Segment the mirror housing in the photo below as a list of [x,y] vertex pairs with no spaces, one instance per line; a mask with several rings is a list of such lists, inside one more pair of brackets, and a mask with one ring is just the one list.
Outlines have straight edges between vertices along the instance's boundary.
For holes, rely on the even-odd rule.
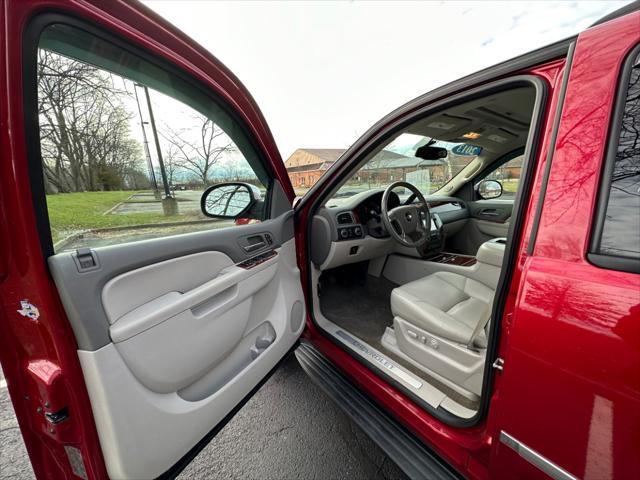
[[414,156],[426,160],[437,160],[445,158],[448,156],[448,152],[446,148],[430,146],[431,145],[423,145],[417,149]]
[[256,207],[262,207],[262,196],[258,188],[251,184],[238,182],[216,184],[206,189],[202,195],[200,204],[202,213],[207,217],[223,219],[256,218]]
[[497,198],[501,196],[503,192],[503,188],[501,183],[495,180],[482,180],[478,185],[476,190],[478,194],[481,198],[486,200],[493,199]]

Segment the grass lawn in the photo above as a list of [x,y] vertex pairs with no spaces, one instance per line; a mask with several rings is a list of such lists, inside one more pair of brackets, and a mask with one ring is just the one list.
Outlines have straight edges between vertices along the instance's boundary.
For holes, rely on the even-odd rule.
[[167,216],[155,213],[134,213],[123,215],[103,215],[106,211],[129,198],[135,192],[127,191],[111,191],[107,192],[84,192],[47,195],[47,204],[53,240],[54,243],[74,232],[87,229],[136,225],[154,223],[178,222],[198,219],[183,215]]
[[508,180],[504,180],[500,181],[503,187],[503,191],[511,193],[516,193],[519,182],[519,179],[512,179]]

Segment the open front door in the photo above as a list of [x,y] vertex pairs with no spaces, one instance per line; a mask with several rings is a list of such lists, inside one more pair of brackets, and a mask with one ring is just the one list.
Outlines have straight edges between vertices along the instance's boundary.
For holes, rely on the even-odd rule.
[[[195,47],[144,7],[119,4],[98,7],[70,3],[54,11],[36,11],[35,2],[3,3],[3,65],[24,65],[23,70],[2,71],[2,153],[1,196],[2,214],[0,356],[27,447],[37,476],[95,478],[152,478],[176,472],[253,391],[295,344],[304,326],[305,309],[296,260],[291,187],[275,144],[253,100],[231,73],[200,48]],[[205,186],[228,182],[230,186],[212,191],[201,200]]]

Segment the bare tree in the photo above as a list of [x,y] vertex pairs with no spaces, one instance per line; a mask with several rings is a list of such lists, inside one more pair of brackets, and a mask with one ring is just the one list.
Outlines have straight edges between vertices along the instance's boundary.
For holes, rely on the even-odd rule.
[[142,159],[140,146],[129,135],[129,125],[132,115],[125,109],[122,99],[127,93],[116,88],[113,81],[109,81],[110,74],[95,67],[46,50],[40,50],[38,60],[38,86],[40,131],[45,181],[48,193],[125,188],[127,175],[131,176],[131,172],[140,168]]
[[632,71],[628,87],[624,113],[622,119],[621,128],[612,177],[612,188],[617,189],[626,194],[634,196],[640,196],[640,64],[636,64]]
[[200,126],[197,137],[192,139],[187,135],[194,130],[188,128],[177,132],[167,125],[166,130],[162,135],[167,141],[177,149],[176,160],[178,166],[194,174],[204,186],[208,184],[213,168],[225,155],[234,151],[235,147],[223,130],[218,127],[213,121],[198,114],[195,119]]
[[241,163],[237,159],[229,158],[222,166],[221,171],[222,175],[222,179],[228,181],[238,181],[242,180],[244,174],[246,173],[242,167]]
[[177,147],[172,143],[170,143],[168,148],[164,151],[163,155],[165,170],[167,176],[167,180],[170,186],[173,186],[176,173],[180,170],[180,153]]

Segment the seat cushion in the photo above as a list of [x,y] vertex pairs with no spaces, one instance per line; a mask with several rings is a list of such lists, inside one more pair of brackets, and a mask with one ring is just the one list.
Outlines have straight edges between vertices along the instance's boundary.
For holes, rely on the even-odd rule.
[[[421,279],[413,281],[394,289],[391,294],[391,307],[393,314],[428,332],[459,343],[468,343],[478,323],[485,320],[490,314],[494,295],[494,291],[479,282],[456,273],[446,272],[437,272]],[[474,344],[479,347],[486,348],[487,340],[484,330],[475,337]]]

